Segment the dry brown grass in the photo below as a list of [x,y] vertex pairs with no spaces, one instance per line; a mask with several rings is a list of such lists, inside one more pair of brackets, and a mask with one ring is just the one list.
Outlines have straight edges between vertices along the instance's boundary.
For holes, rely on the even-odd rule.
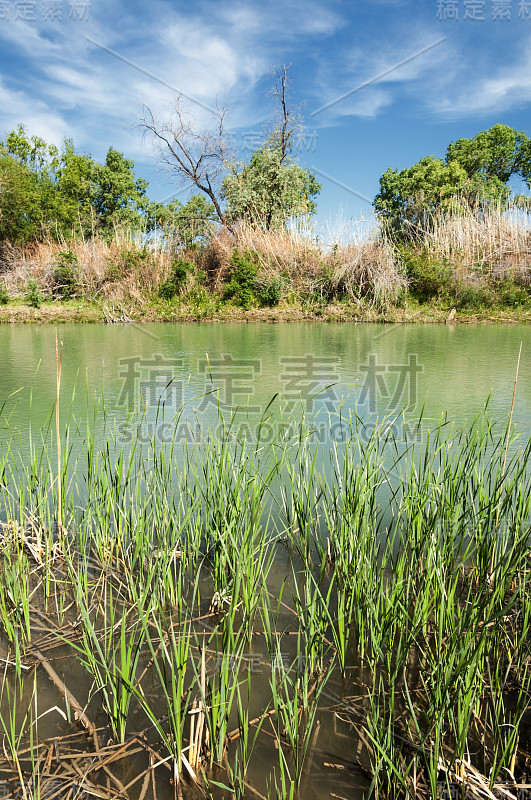
[[319,292],[323,294],[346,294],[353,298],[369,298],[381,304],[396,298],[397,294],[406,284],[401,265],[395,250],[388,240],[377,232],[370,238],[358,238],[346,244],[338,244],[324,248],[319,245],[309,228],[303,224],[290,230],[266,230],[244,223],[231,233],[223,229],[212,238],[204,257],[204,267],[210,275],[216,287],[229,275],[231,258],[235,249],[242,253],[251,252],[259,265],[259,276],[267,281],[282,278],[289,280],[291,289],[305,295]]
[[[328,300],[344,295],[382,307],[394,302],[407,285],[403,266],[392,243],[378,228],[355,235],[334,245],[322,246],[307,219],[302,218],[288,230],[267,230],[245,223],[236,226],[233,232],[221,228],[214,234],[205,250],[195,256],[189,254],[209,276],[211,289],[218,293],[231,270],[231,259],[235,250],[252,253],[262,281],[282,280],[284,287],[302,300],[312,296]],[[130,302],[145,305],[147,299],[169,275],[174,254],[164,249],[140,248],[133,234],[122,233],[109,242],[98,238],[57,242],[49,241],[20,248],[3,242],[0,249],[0,281],[12,297],[24,297],[29,280],[35,280],[45,297],[58,296],[55,275],[59,253],[69,251],[76,257],[76,295],[93,298],[104,303]],[[473,210],[456,199],[452,213],[442,211],[434,216],[428,231],[420,236],[413,247],[426,252],[431,262],[448,264],[458,280],[472,285],[486,283],[492,278],[511,277],[531,283],[531,218],[518,208],[507,211],[492,206],[487,211]]]
[[339,291],[353,297],[371,297],[381,306],[396,299],[400,291],[406,288],[407,282],[400,262],[393,246],[384,236],[363,241],[355,241],[343,246],[338,247],[331,257],[332,277]]
[[49,241],[29,245],[23,248],[4,245],[1,255],[3,284],[12,297],[24,297],[28,281],[35,280],[44,297],[53,297],[56,290],[55,272],[60,254],[70,252],[75,256],[77,263],[75,267],[77,295],[108,301],[134,300],[141,303],[147,291],[154,289],[167,276],[171,259],[169,254],[163,251],[144,251],[128,239],[108,241],[96,238],[88,241],[74,240],[60,243]]
[[443,259],[463,275],[490,278],[500,278],[509,275],[529,282],[531,278],[531,220],[520,208],[514,208],[504,211],[499,207],[492,207],[484,211],[470,209],[461,205],[458,212],[450,214],[442,212],[434,216],[429,232],[425,233],[420,243],[436,259]]
[[242,223],[235,228],[233,233],[221,228],[210,241],[204,256],[204,265],[218,287],[230,272],[231,258],[235,249],[241,252],[252,252],[259,265],[261,277],[271,280],[288,273],[293,284],[297,285],[319,272],[323,262],[322,254],[310,238],[305,238],[301,233],[282,230],[265,230],[247,223]]

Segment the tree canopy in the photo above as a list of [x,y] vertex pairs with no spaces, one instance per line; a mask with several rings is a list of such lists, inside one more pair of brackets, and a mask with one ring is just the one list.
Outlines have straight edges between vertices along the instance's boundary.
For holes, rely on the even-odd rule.
[[166,205],[156,202],[150,203],[147,210],[147,224],[149,230],[162,229],[167,237],[185,249],[189,249],[195,246],[204,244],[209,235],[214,230],[217,217],[214,205],[208,202],[203,195],[195,194],[184,204],[175,198]]
[[444,161],[431,155],[420,159],[419,163],[400,171],[389,168],[380,178],[380,191],[374,201],[374,208],[394,233],[407,236],[424,229],[435,211],[454,202],[456,197],[469,206],[483,206],[494,202],[506,204],[510,196],[510,190],[507,184],[512,175],[519,174],[530,186],[531,174],[531,140],[524,134],[500,123],[470,139],[463,138],[449,144]]
[[315,198],[321,188],[311,171],[298,166],[292,155],[292,144],[295,132],[300,126],[298,115],[288,99],[289,79],[287,67],[274,71],[276,81],[272,91],[277,106],[274,118],[267,124],[262,147],[252,154],[248,164],[236,161],[225,136],[224,130],[226,110],[220,109],[214,116],[215,125],[211,131],[199,131],[188,118],[183,108],[181,98],[177,97],[166,120],[158,122],[149,107],[145,106],[140,126],[152,140],[162,166],[172,175],[180,188],[194,188],[202,192],[214,209],[217,220],[230,229],[241,219],[269,228],[282,227],[292,215],[315,212]]
[[89,235],[93,232],[108,234],[117,226],[141,224],[147,203],[146,194],[147,182],[134,176],[134,163],[110,147],[104,164],[99,164],[89,155],[76,153],[72,140],[66,139],[61,150],[38,137],[28,135],[21,124],[17,130],[8,133],[4,142],[0,142],[0,239],[23,242],[48,236]]
[[227,202],[226,216],[233,222],[244,219],[267,229],[282,227],[286,224],[287,219],[293,215],[314,213],[316,207],[314,200],[321,188],[315,177],[308,169],[304,169],[284,155],[276,142],[265,145],[252,154],[249,165],[234,166],[223,182],[222,193]]

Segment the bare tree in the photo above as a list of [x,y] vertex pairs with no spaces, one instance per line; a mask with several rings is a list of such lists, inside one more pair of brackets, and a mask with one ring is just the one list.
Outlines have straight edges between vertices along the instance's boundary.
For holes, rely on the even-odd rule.
[[273,68],[272,73],[275,83],[270,92],[277,106],[273,120],[269,127],[268,140],[280,148],[281,164],[286,158],[293,148],[293,141],[297,134],[302,128],[300,107],[292,104],[290,100],[290,72],[291,66],[281,65],[283,66]]
[[220,201],[220,190],[222,181],[232,160],[232,156],[225,138],[224,127],[226,112],[225,108],[218,111],[214,132],[200,132],[195,130],[182,107],[180,95],[174,102],[170,120],[159,125],[150,108],[144,103],[139,127],[151,138],[158,153],[160,163],[177,179],[177,183],[183,188],[195,187],[205,194],[211,201],[214,206],[219,222],[231,230],[231,227],[223,211]]
[[[211,200],[217,216],[216,220],[232,232],[231,217],[225,212],[222,202],[224,196],[223,181],[228,175],[240,183],[242,165],[238,164],[225,135],[226,109],[217,109],[214,129],[206,132],[197,130],[186,115],[180,94],[173,103],[172,112],[168,120],[159,123],[148,105],[143,105],[139,126],[143,133],[151,139],[158,154],[160,164],[175,178],[178,185],[183,188],[196,188]],[[270,92],[275,101],[275,114],[266,129],[265,145],[280,151],[280,164],[286,161],[292,149],[294,138],[301,127],[299,108],[291,104],[289,96],[290,80],[289,67],[282,66],[274,69],[272,73],[275,83]]]

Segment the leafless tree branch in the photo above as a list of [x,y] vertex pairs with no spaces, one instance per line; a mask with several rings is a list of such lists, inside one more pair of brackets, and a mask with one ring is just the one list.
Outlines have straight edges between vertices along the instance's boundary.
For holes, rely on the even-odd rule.
[[272,72],[275,82],[269,93],[274,99],[277,106],[273,128],[269,135],[270,140],[279,146],[281,155],[281,164],[292,150],[294,138],[302,126],[300,114],[300,107],[291,104],[289,99],[290,87],[290,72],[291,66],[281,65],[283,66],[273,68]]
[[221,223],[230,229],[220,202],[220,186],[232,160],[225,136],[224,129],[226,110],[220,108],[214,132],[198,132],[193,128],[182,107],[180,95],[174,102],[170,120],[159,124],[149,106],[144,103],[139,126],[145,135],[152,140],[160,162],[177,180],[178,185],[182,188],[195,188],[202,192],[210,199]]

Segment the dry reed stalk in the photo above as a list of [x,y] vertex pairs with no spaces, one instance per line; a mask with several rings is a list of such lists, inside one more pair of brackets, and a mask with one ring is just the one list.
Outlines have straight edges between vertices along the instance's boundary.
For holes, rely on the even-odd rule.
[[312,229],[307,225],[302,224],[290,229],[266,230],[248,223],[241,223],[230,233],[221,229],[212,239],[205,255],[205,266],[212,276],[214,286],[220,286],[230,272],[232,256],[235,250],[252,253],[259,268],[259,277],[265,280],[273,280],[289,276],[291,290],[307,293],[321,291],[326,293],[341,292],[355,298],[362,296],[374,298],[377,302],[384,302],[395,297],[398,291],[406,286],[406,281],[394,247],[386,238],[378,235],[367,238],[360,237],[347,243],[337,243],[325,249],[320,246]]
[[203,736],[205,732],[205,719],[204,700],[206,689],[206,652],[205,643],[203,639],[201,662],[200,681],[201,695],[198,701],[194,699],[190,713],[190,744],[188,750],[188,759],[182,754],[183,765],[185,766],[193,780],[197,783],[197,778],[194,772],[201,766],[201,755],[203,743]]
[[28,280],[34,279],[45,296],[53,296],[55,284],[54,275],[60,254],[69,251],[75,256],[77,292],[82,295],[102,296],[109,299],[123,300],[132,298],[138,300],[148,290],[158,286],[168,273],[172,255],[163,249],[150,250],[148,260],[138,263],[135,269],[129,269],[123,255],[129,252],[142,252],[142,248],[132,240],[116,238],[110,242],[96,237],[90,240],[46,241],[29,245],[22,249],[11,247],[3,248],[2,257],[8,268],[4,276],[7,291],[14,296],[20,296],[24,294]]
[[352,297],[366,296],[374,298],[377,302],[384,303],[396,296],[397,292],[406,287],[407,282],[404,276],[394,248],[387,238],[360,240],[335,248],[328,262],[331,266],[332,279],[336,286]]
[[511,207],[505,211],[500,205],[482,209],[472,209],[465,204],[457,202],[458,212],[441,210],[434,214],[418,242],[420,246],[425,247],[434,259],[443,259],[462,272],[464,278],[503,277],[508,273],[516,274],[524,280],[529,281],[531,260],[531,228],[529,216],[516,207]]
[[192,767],[197,766],[196,749],[195,724],[195,720],[197,712],[197,702],[194,698],[189,714],[190,718],[190,736],[189,759],[190,763]]

